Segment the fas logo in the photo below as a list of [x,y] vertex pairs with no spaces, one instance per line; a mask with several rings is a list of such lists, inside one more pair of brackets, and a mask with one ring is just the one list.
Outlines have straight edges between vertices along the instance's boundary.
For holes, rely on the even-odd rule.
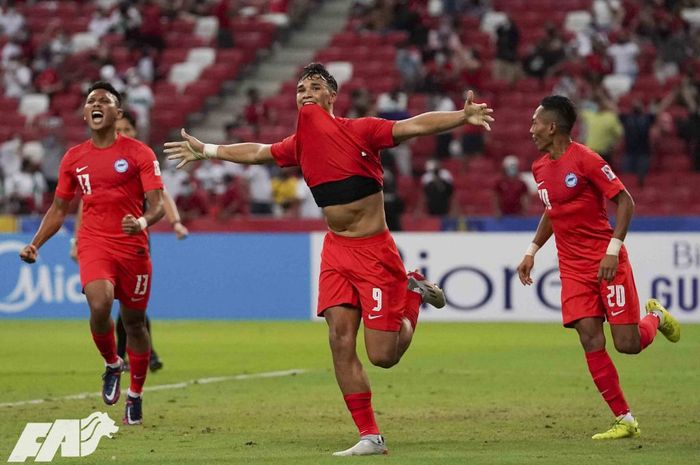
[[[23,462],[30,457],[34,457],[36,462],[48,462],[52,461],[56,452],[61,449],[61,457],[82,457],[92,454],[96,449],[102,437],[112,438],[119,429],[107,413],[99,412],[94,412],[86,418],[79,420],[58,419],[52,423],[27,423],[7,462]],[[39,438],[44,438],[43,442],[36,442]]]

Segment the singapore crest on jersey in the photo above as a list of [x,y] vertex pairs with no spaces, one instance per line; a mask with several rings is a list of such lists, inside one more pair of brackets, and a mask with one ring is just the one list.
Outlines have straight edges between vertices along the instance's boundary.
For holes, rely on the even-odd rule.
[[576,186],[578,182],[578,179],[575,173],[571,172],[569,172],[565,177],[564,181],[566,186],[570,188],[572,188]]
[[124,159],[118,159],[114,164],[114,169],[119,173],[123,173],[127,171],[128,167],[128,162]]

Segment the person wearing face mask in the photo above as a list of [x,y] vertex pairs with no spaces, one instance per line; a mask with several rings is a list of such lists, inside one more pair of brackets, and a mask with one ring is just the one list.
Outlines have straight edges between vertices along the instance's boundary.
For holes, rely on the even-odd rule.
[[495,187],[496,207],[496,213],[498,217],[523,215],[527,210],[527,206],[529,198],[527,184],[520,178],[519,159],[514,155],[508,155],[503,160],[502,165],[503,169],[501,178],[497,182]]

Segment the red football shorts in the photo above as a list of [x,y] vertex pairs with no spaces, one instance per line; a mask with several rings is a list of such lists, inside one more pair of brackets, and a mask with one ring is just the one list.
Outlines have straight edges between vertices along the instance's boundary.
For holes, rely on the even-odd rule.
[[385,331],[399,331],[404,313],[408,282],[404,266],[393,239],[388,230],[375,235],[363,238],[348,238],[329,232],[325,236],[321,258],[321,266],[319,282],[318,315],[322,316],[325,310],[333,306],[346,305],[361,309],[363,322],[366,328]]
[[618,268],[614,280],[599,282],[595,279],[584,281],[562,278],[562,288],[561,293],[563,325],[569,327],[580,318],[591,317],[598,317],[607,319],[610,324],[638,324],[640,320],[640,304],[631,266],[626,256],[621,254]]
[[126,307],[137,310],[146,310],[151,290],[152,266],[149,256],[129,258],[117,257],[107,251],[96,248],[85,248],[80,250],[78,258],[81,282],[83,288],[89,283],[96,280],[105,279],[111,282],[114,287],[115,297]]

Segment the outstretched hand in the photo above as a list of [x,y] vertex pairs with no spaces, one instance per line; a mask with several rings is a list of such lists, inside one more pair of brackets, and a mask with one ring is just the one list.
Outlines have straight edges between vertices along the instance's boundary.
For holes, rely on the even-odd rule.
[[182,141],[176,141],[166,142],[164,145],[165,148],[164,153],[168,155],[168,160],[180,160],[180,163],[175,167],[179,169],[183,167],[193,160],[201,160],[209,158],[204,153],[204,144],[196,138],[190,135],[183,129],[181,130]]
[[474,103],[474,91],[468,90],[464,108],[464,112],[468,123],[474,125],[483,127],[490,132],[491,128],[489,123],[493,122],[494,118],[490,115],[493,113],[493,109],[489,108],[486,103]]

